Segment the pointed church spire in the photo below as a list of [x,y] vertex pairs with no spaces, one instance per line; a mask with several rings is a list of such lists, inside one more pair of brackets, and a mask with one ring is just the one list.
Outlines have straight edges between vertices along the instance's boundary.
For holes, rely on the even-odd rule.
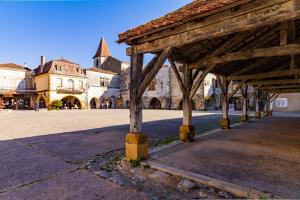
[[111,54],[107,44],[104,38],[105,37],[102,37],[98,48],[96,53],[94,57],[92,58],[103,57],[107,57],[111,56]]

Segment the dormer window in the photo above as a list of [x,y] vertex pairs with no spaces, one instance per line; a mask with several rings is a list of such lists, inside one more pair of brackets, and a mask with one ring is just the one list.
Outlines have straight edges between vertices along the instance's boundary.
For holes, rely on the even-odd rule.
[[57,71],[62,71],[62,69],[60,65],[55,65],[56,72]]

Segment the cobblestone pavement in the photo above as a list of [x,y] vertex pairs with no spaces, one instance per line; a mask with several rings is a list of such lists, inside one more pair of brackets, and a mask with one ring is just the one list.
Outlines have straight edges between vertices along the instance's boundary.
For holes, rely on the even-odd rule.
[[185,143],[173,146],[160,152],[155,153],[150,160],[172,167],[203,175],[247,187],[274,194],[284,198],[295,199],[300,199],[300,117],[288,117],[286,114],[285,117],[269,117],[240,126],[234,127],[233,129],[221,131],[215,134],[205,136],[193,144],[187,144]]
[[[96,155],[100,156],[109,152],[123,148],[125,135],[128,131],[128,124],[129,114],[128,110],[93,110],[91,111],[56,111],[52,112],[42,111],[38,112],[30,111],[0,111],[0,199],[121,199],[143,199],[148,198],[142,192],[127,186],[122,187],[110,180],[103,179],[86,169],[86,162]],[[178,128],[181,123],[182,111],[162,111],[144,110],[144,132],[147,133],[152,141],[164,138],[172,139],[177,137],[178,133]],[[198,112],[194,112],[194,126],[200,132],[208,128],[214,128],[218,122],[220,117],[220,113]],[[239,115],[231,115],[233,121],[239,119]]]

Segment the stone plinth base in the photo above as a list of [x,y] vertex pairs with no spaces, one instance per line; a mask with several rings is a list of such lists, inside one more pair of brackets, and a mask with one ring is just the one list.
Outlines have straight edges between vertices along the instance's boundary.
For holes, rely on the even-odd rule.
[[261,113],[260,112],[256,112],[255,114],[255,118],[258,119],[262,118],[261,117]]
[[147,136],[143,133],[128,133],[126,137],[126,142],[125,146],[126,150],[126,159],[129,160],[143,160],[147,158],[148,154],[148,140]]
[[241,122],[248,122],[249,118],[249,116],[247,115],[242,115],[241,118]]
[[267,114],[268,116],[272,116],[273,114],[273,112],[272,111],[268,111]]
[[222,118],[220,121],[220,127],[223,129],[230,129],[230,120],[228,119]]
[[180,136],[180,140],[183,141],[191,142],[194,141],[195,136],[194,127],[192,126],[183,125],[181,126],[180,126],[179,130]]

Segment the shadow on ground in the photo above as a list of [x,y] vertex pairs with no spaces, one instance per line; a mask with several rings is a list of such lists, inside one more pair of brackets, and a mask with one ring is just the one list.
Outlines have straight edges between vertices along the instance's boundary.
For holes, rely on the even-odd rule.
[[[13,194],[15,190],[24,190],[24,186],[26,188],[39,187],[42,193],[42,187],[37,185],[41,184],[47,187],[46,181],[55,180],[63,176],[69,177],[70,181],[73,179],[70,174],[83,170],[83,164],[95,155],[104,154],[111,151],[124,148],[125,136],[129,129],[129,125],[121,125],[96,129],[92,129],[70,132],[47,135],[11,140],[6,140],[0,141],[0,193],[6,194]],[[178,128],[181,124],[182,117],[177,119],[161,120],[144,123],[143,128],[144,132],[149,136],[150,140],[157,140],[162,138],[177,137],[178,133]],[[219,114],[193,117],[194,126],[199,131],[211,127],[216,127],[220,118]],[[233,121],[239,119],[239,116],[230,116]],[[41,197],[39,193],[35,193],[36,198]],[[59,187],[55,186],[54,193]],[[108,185],[102,181],[100,184]]]

